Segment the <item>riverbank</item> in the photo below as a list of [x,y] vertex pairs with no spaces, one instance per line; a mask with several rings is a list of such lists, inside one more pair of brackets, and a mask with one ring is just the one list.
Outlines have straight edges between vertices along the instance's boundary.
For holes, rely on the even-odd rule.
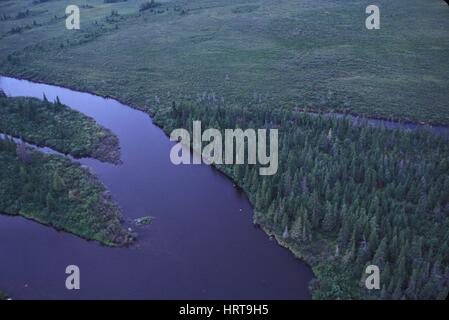
[[[257,168],[253,166],[219,166],[245,191],[255,210],[255,220],[270,234],[275,235],[279,242],[307,261],[312,267],[318,279],[313,285],[313,297],[321,299],[393,299],[422,297],[439,299],[446,295],[444,269],[437,278],[431,277],[427,279],[431,285],[425,286],[423,281],[420,289],[409,289],[406,284],[413,280],[413,271],[397,265],[406,261],[409,267],[413,264],[405,256],[406,249],[399,253],[398,247],[409,247],[404,243],[390,248],[388,243],[398,243],[389,225],[390,219],[399,220],[394,223],[412,244],[432,248],[437,254],[418,253],[426,259],[426,264],[439,268],[439,261],[447,259],[447,253],[431,242],[434,234],[444,234],[444,228],[432,221],[437,218],[443,226],[449,222],[439,213],[446,204],[446,195],[436,186],[449,184],[447,162],[435,167],[436,159],[447,159],[447,135],[436,135],[428,130],[408,130],[393,122],[392,129],[381,120],[378,125],[364,125],[363,120],[355,125],[349,117],[317,117],[289,110],[273,115],[268,126],[275,127],[280,130],[279,157],[280,161],[278,174],[273,177],[261,177],[257,175]],[[182,101],[157,111],[154,118],[168,133],[175,128],[191,129],[188,122],[195,118],[216,128],[231,128],[234,124],[244,129],[249,123],[239,120],[250,114],[251,127],[267,127],[267,117],[256,103],[243,107],[214,105],[209,101],[200,102]],[[364,266],[370,263],[384,265],[387,270],[382,291],[372,292],[365,289],[360,280],[364,274]],[[429,195],[418,203],[417,193]],[[437,215],[430,219],[424,215],[427,210]],[[438,239],[447,245],[447,239],[442,237]],[[441,198],[430,196],[436,192],[440,194]],[[432,228],[436,233],[427,233]]]
[[349,110],[328,109],[324,108],[314,108],[313,106],[306,108],[295,108],[295,112],[307,113],[308,114],[325,116],[330,117],[350,117],[354,121],[362,124],[365,122],[369,124],[370,120],[381,125],[383,124],[392,128],[397,127],[405,126],[409,125],[413,127],[421,127],[434,128],[438,130],[445,130],[449,131],[449,125],[446,123],[431,120],[419,121],[407,118],[402,117],[395,117],[393,116],[389,117],[377,115],[372,115],[364,113],[359,113]]
[[[396,280],[389,278],[389,282],[388,289],[396,292],[384,290],[379,296],[374,296],[369,294],[364,290],[360,286],[359,280],[361,272],[360,267],[355,268],[355,262],[352,262],[352,268],[346,267],[346,264],[353,259],[348,257],[359,255],[352,248],[344,248],[349,244],[341,245],[338,234],[331,232],[330,238],[320,236],[320,233],[311,232],[309,225],[305,232],[308,241],[296,243],[291,239],[284,239],[285,230],[291,232],[294,225],[294,221],[287,222],[287,226],[282,222],[282,226],[273,226],[273,222],[268,221],[273,218],[273,214],[278,215],[268,203],[262,206],[265,211],[261,211],[260,200],[261,201],[260,191],[248,189],[248,183],[254,186],[259,185],[263,189],[270,185],[274,186],[279,183],[262,183],[254,184],[257,180],[257,175],[254,177],[249,176],[243,180],[235,178],[241,174],[222,167],[220,170],[225,172],[228,176],[234,177],[237,185],[242,187],[255,209],[255,221],[260,224],[265,232],[270,235],[274,235],[278,242],[292,251],[296,256],[300,257],[309,263],[318,277],[318,281],[312,282],[312,289],[313,297],[319,299],[348,299],[361,298],[370,299],[382,297],[383,298],[400,298],[401,291],[407,289],[394,290],[394,284]],[[399,139],[404,150],[412,146],[417,147],[415,144],[421,144],[422,150],[429,149],[425,154],[426,157],[439,148],[443,148],[444,144],[443,140],[436,137],[425,131],[414,134],[382,128],[353,126],[348,126],[351,120],[345,119],[301,116],[300,114],[291,113],[295,117],[290,121],[297,122],[298,128],[305,125],[320,126],[324,125],[324,129],[315,128],[312,130],[318,130],[316,135],[310,135],[315,139],[319,138],[315,145],[319,145],[335,136],[344,137],[346,133],[344,135],[332,132],[337,128],[349,130],[351,137],[350,141],[359,145],[361,142],[360,138],[366,139],[371,136],[376,136],[377,138],[370,137],[370,141],[379,148],[379,141],[384,141],[393,148],[391,144],[392,139]],[[164,131],[166,135],[175,127],[184,126],[181,122],[177,124],[172,122],[171,119],[182,120],[172,112],[175,112],[170,106],[166,106],[153,111],[154,123],[161,127]],[[204,106],[200,108],[188,105],[178,110],[184,110],[189,114],[203,120],[207,120],[208,116],[204,113],[210,107]],[[219,119],[229,121],[226,114],[230,112],[237,112],[238,109],[230,107],[230,108],[219,107],[220,111],[222,115]],[[335,218],[330,217],[326,218],[327,212],[322,210],[320,220],[318,220],[318,225],[326,225],[331,222],[323,222],[327,219],[331,221]],[[370,250],[372,254],[384,249],[376,248],[379,244],[379,239],[370,244]],[[282,170],[282,177],[275,181],[285,180],[291,170]],[[416,192],[412,190],[407,190],[413,185],[409,184],[405,184],[405,194]],[[299,185],[300,189],[309,188],[312,186],[304,186],[302,181],[298,181],[294,183]],[[313,176],[319,176],[322,174],[308,175],[306,181],[313,181]],[[355,208],[351,202],[347,206],[352,206],[350,210],[359,210],[360,202]],[[279,115],[279,119],[273,118],[276,124],[281,119],[285,119],[285,115]],[[426,139],[430,139],[434,141],[431,145],[423,144]],[[333,191],[326,191],[326,198],[331,199],[327,194],[334,192],[341,192],[336,189]],[[276,207],[286,201],[283,196],[280,203],[277,199]],[[358,187],[353,192],[353,194],[358,194],[362,188]],[[378,197],[385,198],[385,195],[381,189]],[[397,184],[402,181],[389,180],[389,183]],[[297,133],[291,133],[287,136],[295,136],[300,137]],[[292,207],[300,208],[300,202]],[[384,220],[379,218],[378,223],[384,223]],[[395,149],[385,149],[385,151],[390,152]],[[404,195],[400,199],[404,199],[410,196]],[[286,157],[281,156],[281,159],[285,162]],[[279,223],[285,219],[277,218]],[[343,158],[348,160],[352,158],[348,156]],[[365,201],[364,195],[359,201]],[[403,154],[404,151],[398,150],[399,154]],[[323,188],[318,185],[312,188]],[[362,170],[369,170],[369,166]],[[336,255],[339,250],[343,252]],[[201,113],[197,112],[201,110],[205,111]],[[365,148],[359,150],[365,152]],[[435,182],[436,186],[441,182]],[[374,237],[380,238],[379,234]],[[254,111],[249,113],[255,115]],[[338,210],[349,210],[347,208]],[[307,171],[300,171],[304,174]],[[433,279],[428,283],[433,283]],[[396,240],[391,239],[392,243]],[[399,209],[390,209],[394,211]],[[293,218],[297,216],[294,213]],[[343,220],[337,223],[343,223]],[[343,198],[348,197],[346,194]],[[364,145],[362,143],[359,148]],[[393,170],[397,170],[396,166]],[[412,140],[416,142],[409,142]],[[393,211],[386,211],[390,213]],[[272,216],[267,220],[266,218]],[[386,139],[387,136],[391,137]]]
[[[449,125],[448,123],[430,119],[424,120],[419,120],[405,117],[376,115],[349,110],[342,108],[332,108],[308,106],[309,107],[291,107],[297,104],[295,102],[286,103],[287,110],[291,108],[294,112],[333,117],[343,117],[348,116],[361,123],[365,121],[379,121],[381,126],[382,122],[391,124],[392,127],[399,127],[405,125],[427,128],[435,128],[449,131]],[[41,79],[38,75],[30,76],[26,74],[17,74],[6,71],[2,71],[0,76],[8,77],[19,80],[24,80],[45,85],[59,86],[65,88],[76,91],[83,92],[102,97],[106,99],[112,99],[130,107],[148,114],[153,117],[158,110],[168,107],[166,106],[179,98],[181,102],[186,97],[174,97],[174,101],[156,102],[147,104],[139,100],[126,98],[121,95],[114,94],[109,91],[105,91],[100,88],[96,91],[84,86],[71,84],[64,81],[54,81]],[[155,123],[162,129],[164,128],[161,124]],[[169,138],[170,132],[165,132]],[[249,102],[249,104],[254,104],[254,102]]]
[[[364,264],[374,261],[387,270],[382,282],[385,288],[377,297],[388,299],[440,297],[448,263],[445,226],[447,213],[447,196],[441,192],[448,189],[446,161],[447,153],[443,142],[425,133],[406,135],[399,131],[371,130],[365,126],[351,129],[348,121],[300,119],[290,112],[296,108],[314,106],[314,110],[341,111],[372,116],[448,125],[447,87],[448,17],[443,4],[427,5],[420,0],[380,1],[379,6],[397,13],[384,19],[382,32],[360,32],[360,10],[352,10],[348,2],[334,2],[330,17],[328,1],[291,3],[259,0],[247,11],[239,2],[202,0],[191,4],[168,1],[162,14],[138,13],[134,4],[129,2],[107,4],[93,3],[96,12],[82,9],[84,27],[77,34],[55,26],[58,20],[52,18],[63,10],[56,1],[35,5],[43,9],[39,15],[14,21],[1,21],[3,28],[0,68],[3,72],[45,83],[63,84],[78,90],[116,98],[135,108],[153,114],[155,121],[167,133],[176,127],[189,126],[188,114],[201,120],[210,119],[210,127],[232,128],[257,125],[262,128],[280,124],[286,136],[281,149],[283,166],[278,178],[265,181],[248,168],[234,170],[230,173],[246,192],[256,210],[257,220],[283,240],[294,250],[318,242],[323,233],[327,241],[318,243],[324,264],[331,267],[317,274],[323,286],[319,298],[337,298],[357,297]],[[186,99],[207,108],[207,112],[186,108],[185,112],[173,113],[171,103],[182,104]],[[25,3],[13,2],[3,8],[12,17],[24,10]],[[419,22],[413,33],[407,26],[411,20]],[[185,15],[173,8],[180,4]],[[33,20],[46,24],[35,27]]]
[[[207,166],[174,167],[167,156],[173,145],[166,137],[165,133],[154,125],[148,115],[112,100],[62,88],[3,78],[0,82],[12,95],[41,97],[43,91],[52,100],[58,96],[67,101],[70,107],[91,117],[118,135],[122,144],[123,165],[113,166],[84,158],[80,161],[100,178],[120,205],[127,218],[137,218],[150,214],[155,218],[150,229],[139,228],[139,242],[131,248],[111,250],[63,233],[57,234],[50,228],[44,228],[35,223],[18,218],[0,217],[0,231],[8,241],[15,244],[14,248],[0,244],[0,249],[8,255],[16,257],[14,250],[24,251],[23,255],[18,258],[22,263],[13,262],[3,266],[3,278],[8,279],[12,276],[18,279],[27,278],[30,289],[23,290],[19,280],[5,289],[16,298],[34,298],[42,296],[45,287],[47,298],[75,297],[61,287],[52,270],[66,264],[67,252],[71,260],[88,266],[89,278],[85,270],[84,283],[92,290],[77,292],[76,296],[90,299],[122,297],[144,299],[177,299],[182,298],[207,299],[310,299],[307,284],[312,277],[310,270],[287,251],[267,239],[263,232],[251,223],[252,210],[246,198],[235,190],[229,180]],[[20,268],[31,254],[35,257],[32,264],[41,266],[39,272]],[[16,232],[30,234],[25,238],[16,238]],[[54,259],[44,259],[50,253]],[[46,243],[58,244],[49,248]],[[177,201],[166,201],[167,196]],[[43,278],[46,284],[39,285]],[[194,199],[202,199],[200,204]],[[192,176],[196,183],[192,184]]]
[[[326,280],[323,286],[323,277],[327,277],[339,267],[334,265],[329,265],[337,262],[334,256],[333,248],[321,236],[312,243],[302,243],[299,245],[290,239],[285,239],[281,232],[277,232],[273,230],[272,226],[259,217],[266,215],[266,212],[254,211],[253,218],[254,225],[262,230],[268,237],[271,241],[275,241],[278,245],[288,250],[298,259],[307,264],[309,268],[313,271],[314,277],[310,282],[308,286],[313,299],[319,300],[322,299],[326,300],[334,298],[325,290],[332,291],[332,281]],[[224,166],[211,164],[212,166],[227,178],[231,180],[239,191],[243,192],[250,202],[253,210],[256,210],[256,200],[251,191],[243,189],[232,173]],[[360,289],[357,285],[353,284],[346,290],[354,292]],[[345,271],[340,268],[339,272],[346,278],[345,281],[347,284],[350,280],[350,276],[344,275]],[[357,299],[367,298],[366,296],[357,294]],[[352,299],[356,298],[348,295],[345,299]],[[370,297],[373,299],[376,297]]]
[[24,141],[42,147],[49,147],[61,153],[72,156],[76,158],[84,158],[91,157],[99,160],[116,164],[120,164],[120,151],[119,142],[116,136],[109,130],[96,124],[94,120],[62,104],[59,100],[52,103],[31,98],[18,97],[14,98],[0,97],[0,132],[20,138]]
[[87,170],[80,165],[58,155],[45,154],[29,149],[24,145],[15,143],[6,139],[0,141],[0,166],[5,169],[0,172],[0,212],[10,215],[19,215],[59,230],[63,230],[89,240],[95,240],[110,246],[122,246],[130,244],[134,239],[135,235],[122,227],[122,220],[120,210],[112,201],[104,186]]

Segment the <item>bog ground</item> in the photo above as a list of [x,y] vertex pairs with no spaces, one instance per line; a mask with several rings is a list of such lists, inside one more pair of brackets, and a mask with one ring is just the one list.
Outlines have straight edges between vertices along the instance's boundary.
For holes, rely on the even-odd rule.
[[[282,0],[231,0],[159,1],[162,5],[151,11],[139,12],[140,0],[105,4],[103,0],[75,1],[49,1],[38,3],[29,1],[0,1],[0,13],[7,18],[0,21],[1,61],[0,71],[37,80],[55,82],[114,96],[141,106],[154,104],[156,94],[162,100],[169,100],[178,95],[195,95],[212,92],[226,100],[269,99],[275,105],[291,104],[319,108],[349,108],[356,113],[449,124],[448,92],[449,78],[449,9],[443,0],[415,0],[377,1],[381,14],[381,30],[369,30],[365,29],[365,9],[369,1],[345,0],[340,1]],[[66,30],[64,14],[67,4],[81,5],[81,31]],[[119,14],[111,15],[112,10]]]

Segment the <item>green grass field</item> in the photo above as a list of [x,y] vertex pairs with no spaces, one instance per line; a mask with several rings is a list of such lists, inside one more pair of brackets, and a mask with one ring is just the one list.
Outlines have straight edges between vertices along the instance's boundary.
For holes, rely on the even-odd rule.
[[[218,97],[241,103],[253,99],[270,99],[274,108],[286,104],[322,108],[343,109],[345,99],[351,111],[368,115],[449,124],[449,9],[443,0],[377,0],[381,13],[381,30],[369,30],[365,29],[365,8],[372,2],[357,0],[332,1],[328,0],[202,0],[188,1],[184,0],[160,1],[162,5],[151,12],[138,13],[138,7],[142,0],[105,4],[100,0],[55,0],[33,5],[31,1],[0,1],[0,15],[12,17],[0,22],[0,72],[42,81],[52,82],[112,96],[141,107],[154,104],[156,94],[162,102],[170,102],[175,96],[214,93]],[[81,9],[81,31],[66,30],[64,15],[67,4],[91,5]],[[30,13],[26,17],[17,19],[17,14],[28,9]],[[29,25],[27,29],[12,34],[12,29]],[[117,10],[119,15],[110,18],[111,10]]]
[[[155,113],[154,121],[168,132],[175,127],[188,127],[194,117],[218,127],[279,125],[284,144],[280,152],[281,171],[268,183],[258,175],[221,168],[245,190],[255,209],[256,221],[293,251],[310,263],[319,281],[312,284],[312,297],[322,299],[376,298],[397,299],[443,298],[447,293],[449,275],[447,248],[448,172],[447,141],[424,132],[414,134],[369,128],[352,128],[345,120],[297,119],[297,107],[350,112],[370,116],[449,125],[449,8],[443,0],[377,0],[381,13],[381,30],[365,29],[365,9],[372,1],[347,0],[160,0],[157,8],[139,13],[140,0],[106,4],[101,0],[52,0],[36,4],[31,0],[22,1],[0,0],[0,73],[69,87],[119,99],[137,108]],[[361,270],[370,261],[385,263],[384,282],[389,283],[380,293],[360,292]],[[81,30],[75,31],[65,29],[65,7],[69,4],[85,5],[81,8]],[[283,240],[285,231],[298,229],[303,239],[297,243],[291,239]],[[300,253],[305,251],[311,251],[310,258]]]

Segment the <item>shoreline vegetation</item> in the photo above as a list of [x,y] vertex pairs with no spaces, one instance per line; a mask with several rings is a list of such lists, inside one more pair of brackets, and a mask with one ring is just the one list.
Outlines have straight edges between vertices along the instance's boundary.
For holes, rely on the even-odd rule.
[[[432,133],[425,129],[417,129],[410,132],[400,129],[354,125],[347,119],[307,115],[292,109],[282,112],[273,112],[268,118],[273,119],[263,126],[282,128],[288,131],[280,141],[281,157],[284,167],[287,159],[296,158],[302,155],[289,153],[288,158],[282,153],[289,149],[298,151],[298,146],[285,147],[297,141],[304,143],[309,139],[315,139],[318,153],[302,145],[303,152],[310,155],[298,174],[280,167],[284,174],[273,183],[255,173],[258,167],[235,166],[242,169],[221,165],[214,166],[245,192],[252,205],[254,212],[253,221],[269,236],[310,266],[317,277],[310,284],[313,299],[399,299],[444,298],[447,294],[449,271],[447,264],[447,256],[449,221],[443,214],[447,211],[449,196],[443,192],[449,189],[449,164],[446,160],[437,167],[434,158],[449,159],[449,149],[446,138]],[[182,101],[161,105],[152,110],[153,121],[168,135],[176,126],[191,130],[189,119],[199,118],[204,122],[218,124],[218,119],[226,126],[236,121],[239,127],[245,128],[249,120],[256,122],[265,119],[253,117],[266,107],[255,104],[247,106],[217,106],[207,99],[200,102]],[[388,269],[388,274],[381,280],[389,284],[379,292],[367,292],[364,288],[363,266],[374,262]],[[313,163],[328,162],[335,151],[340,157],[340,161],[350,161],[338,170],[346,171],[348,181],[342,181],[340,174],[330,178],[329,172],[311,172],[319,169]],[[376,176],[369,163],[382,157],[370,155],[383,154],[383,160],[373,167],[377,173],[383,165],[382,177]],[[411,224],[400,232],[391,223],[392,219]],[[334,181],[332,188],[321,186],[314,176]],[[289,197],[291,188],[299,189],[299,200]],[[262,200],[268,194],[278,194],[278,200]],[[412,175],[403,181],[395,181],[395,175]],[[372,195],[367,199],[356,188],[367,192],[371,188]],[[417,192],[431,196],[430,202],[422,197],[416,197]],[[421,222],[424,228],[416,224],[419,219],[429,219]],[[387,242],[395,243],[395,248],[388,248]],[[400,218],[393,218],[393,213],[398,211]],[[351,194],[355,194],[355,200],[348,201]],[[350,214],[352,221],[345,221],[345,217]],[[308,210],[303,203],[312,202]],[[406,253],[409,248],[417,257]],[[282,121],[287,121],[288,127],[281,126]],[[310,173],[304,168],[308,162]],[[349,172],[354,165],[357,172]],[[383,222],[383,215],[391,216]],[[312,192],[313,187],[323,191]],[[420,182],[410,183],[410,178]],[[298,138],[290,141],[287,136]],[[394,233],[399,232],[400,241]],[[425,261],[416,265],[418,259]],[[347,204],[339,199],[348,199]],[[350,185],[343,189],[343,183]],[[351,156],[343,153],[345,149]],[[300,208],[299,217],[296,208]],[[354,181],[357,174],[359,181]]]
[[[428,129],[424,127],[432,127],[436,128],[449,129],[449,123],[429,120],[410,119],[405,117],[385,116],[366,113],[360,113],[355,111],[342,108],[328,107],[315,107],[312,105],[305,107],[299,107],[295,105],[293,108],[297,113],[302,113],[320,116],[326,116],[331,118],[349,116],[362,123],[366,120],[384,121],[397,125],[411,125],[421,127],[412,130]],[[112,99],[117,101],[122,104],[146,113],[154,118],[158,105],[164,107],[158,96],[159,102],[153,104],[151,103],[143,103],[136,100],[130,100],[118,95],[110,93],[104,93],[101,89],[97,92],[83,86],[78,86],[63,82],[54,81],[50,80],[46,81],[38,77],[12,73],[0,71],[0,76],[8,77],[13,79],[30,81],[35,83],[51,85],[60,87],[75,91],[91,94],[107,99]],[[182,101],[186,98],[184,96],[170,98],[171,103]],[[294,104],[290,104],[283,109],[291,109]],[[164,129],[161,125],[155,123],[159,128]],[[0,97],[5,94],[0,91]],[[247,104],[254,104],[254,101]],[[205,99],[209,99],[207,94]],[[198,99],[201,103],[202,98]],[[168,137],[170,133],[166,133]]]
[[99,182],[97,178],[79,164],[61,156],[41,153],[28,148],[22,143],[17,144],[6,137],[0,140],[0,164],[2,168],[0,172],[0,213],[10,215],[18,215],[52,227],[58,230],[63,230],[88,240],[95,240],[105,245],[112,246],[125,246],[131,244],[137,236],[133,233],[126,230],[122,227],[123,221],[120,210],[113,202],[105,187]]
[[[271,123],[266,123],[267,115],[257,111],[266,109],[256,104],[241,108],[234,106],[213,107],[210,102],[192,103],[188,101],[157,110],[154,122],[161,124],[166,132],[181,127],[191,130],[190,119],[201,119],[203,123],[220,124],[223,130],[236,122],[242,128],[257,126],[281,127],[279,176],[259,177],[256,166],[216,166],[235,182],[247,195],[254,209],[254,221],[269,235],[274,236],[279,244],[287,248],[310,265],[318,279],[311,282],[312,295],[316,299],[445,299],[449,287],[448,246],[449,220],[447,216],[449,196],[449,161],[442,160],[449,157],[448,139],[423,129],[408,132],[404,130],[354,125],[347,119],[316,117],[291,111],[271,113]],[[382,291],[370,292],[364,288],[364,268],[370,264],[376,264],[385,271],[382,275]]]
[[[388,6],[397,13],[387,33],[375,39],[370,32],[354,33],[350,21],[360,21],[341,3],[335,4],[335,17],[350,27],[333,28],[316,24],[327,18],[324,7],[299,10],[288,3],[277,3],[275,8],[263,0],[247,12],[236,10],[237,3],[228,0],[227,6],[196,8],[195,15],[186,10],[184,15],[169,8],[162,14],[138,14],[125,3],[114,4],[114,17],[109,17],[110,7],[106,8],[102,16],[89,16],[84,21],[92,23],[80,32],[79,39],[54,30],[37,42],[35,37],[44,33],[37,28],[21,33],[25,44],[20,45],[14,35],[3,35],[5,59],[0,62],[1,74],[58,85],[115,99],[152,115],[155,123],[168,134],[173,128],[187,126],[195,118],[215,128],[253,127],[280,127],[285,132],[280,147],[280,175],[262,180],[255,172],[257,168],[248,166],[218,167],[244,190],[254,209],[254,221],[311,266],[317,278],[311,284],[313,299],[428,299],[445,297],[449,286],[448,211],[449,170],[447,141],[420,130],[410,133],[378,128],[354,127],[344,119],[313,118],[296,114],[293,109],[298,105],[305,108],[316,105],[318,110],[335,110],[364,115],[447,125],[449,121],[446,105],[447,66],[445,34],[439,26],[449,21],[438,8],[408,1],[381,1],[380,5]],[[381,291],[369,292],[363,288],[363,267],[374,262],[382,268]],[[423,23],[416,34],[411,34],[406,26],[410,16]],[[111,35],[124,42],[112,50],[107,45]],[[89,71],[74,80],[72,70],[83,70],[85,62]],[[208,19],[210,12],[214,12],[224,20]],[[133,34],[141,34],[139,41],[130,42]],[[190,66],[185,65],[185,52],[189,52]],[[427,73],[415,81],[417,71]],[[236,38],[232,47],[223,45]],[[427,65],[431,57],[439,63]],[[228,28],[216,28],[216,24],[228,25]],[[152,26],[157,32],[145,33]],[[246,47],[250,40],[255,44],[251,48]],[[410,52],[414,52],[414,59],[408,59]],[[309,27],[298,30],[297,26],[304,25]],[[426,45],[433,50],[422,50]],[[53,73],[47,73],[49,64]]]
[[16,137],[35,145],[49,147],[61,153],[70,155],[76,158],[93,158],[101,161],[120,164],[120,150],[118,138],[109,130],[96,124],[94,120],[77,111],[73,110],[57,101],[51,103],[44,97],[43,101],[33,98],[27,98],[19,97],[13,98],[0,95],[0,132]]

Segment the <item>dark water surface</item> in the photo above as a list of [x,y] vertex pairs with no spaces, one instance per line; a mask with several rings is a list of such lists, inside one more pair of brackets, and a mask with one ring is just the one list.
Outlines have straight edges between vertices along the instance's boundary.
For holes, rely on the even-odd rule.
[[[95,242],[90,242],[19,217],[0,216],[0,288],[16,299],[81,299],[306,299],[310,298],[307,286],[313,275],[309,268],[285,249],[280,247],[252,224],[252,210],[246,197],[235,189],[230,181],[214,169],[205,165],[175,166],[170,163],[169,152],[173,144],[145,113],[130,108],[114,100],[57,87],[4,77],[0,77],[0,88],[9,96],[24,96],[42,98],[44,93],[51,102],[59,95],[61,102],[94,118],[100,124],[112,130],[120,139],[123,164],[116,166],[89,159],[79,160],[92,170],[112,193],[113,198],[122,208],[124,217],[133,218],[148,215],[156,217],[151,226],[138,230],[140,237],[136,246],[129,248],[107,248]],[[71,292],[65,288],[65,267],[71,264],[79,265],[81,272],[81,290]]]

